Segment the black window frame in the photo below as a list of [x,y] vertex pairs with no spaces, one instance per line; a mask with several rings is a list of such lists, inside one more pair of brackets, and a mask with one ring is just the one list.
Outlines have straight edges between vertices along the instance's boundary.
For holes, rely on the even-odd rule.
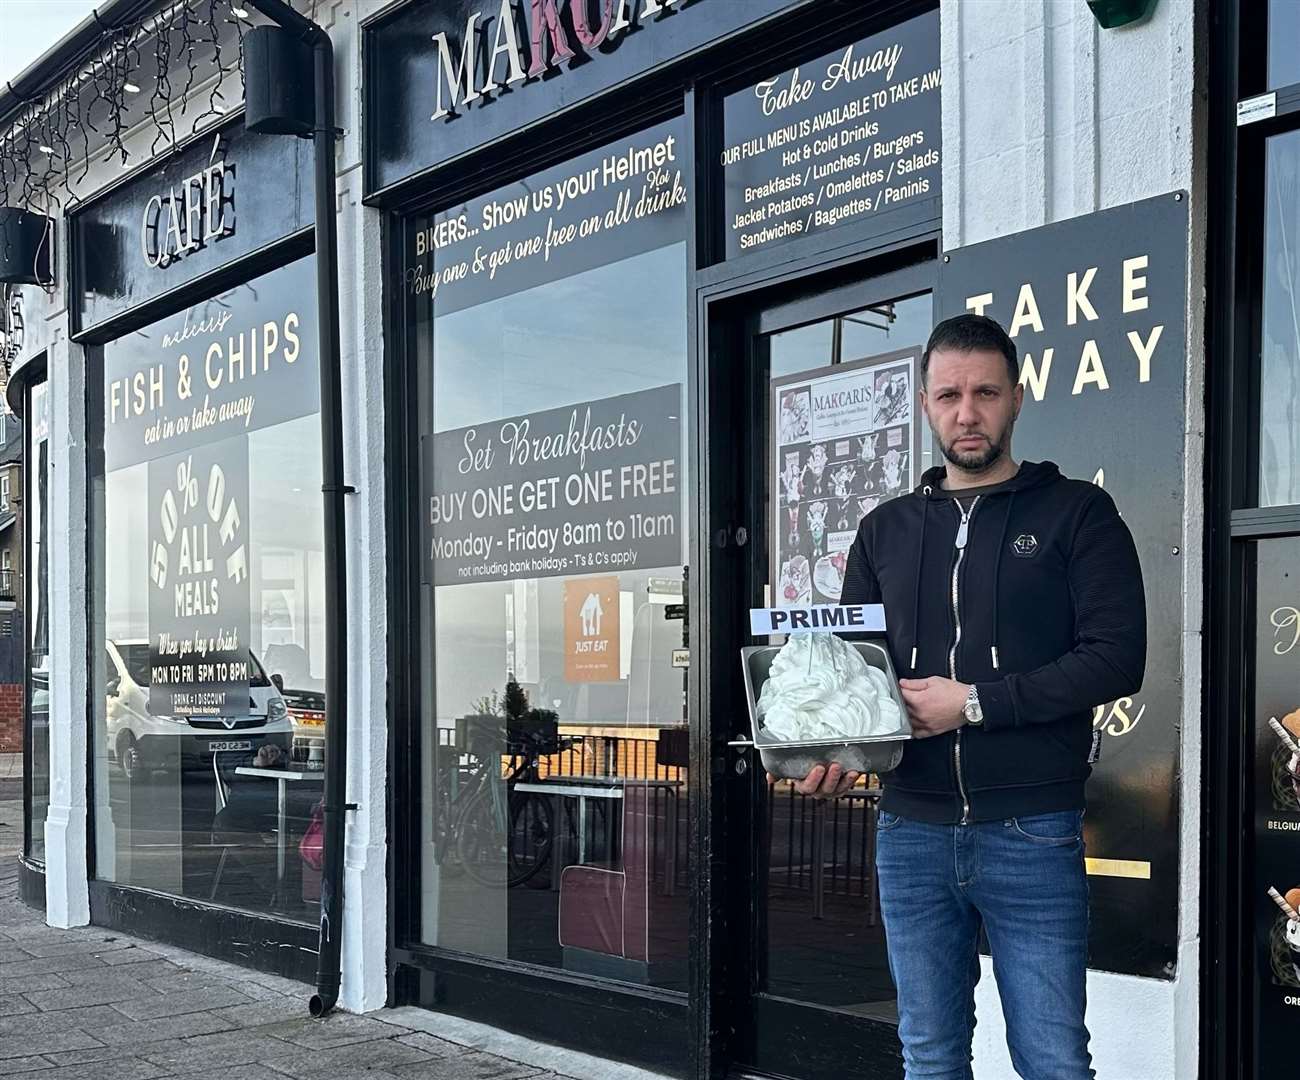
[[[1300,130],[1300,83],[1267,89],[1267,4],[1240,1],[1210,7],[1208,31],[1209,51],[1206,358],[1205,548],[1202,725],[1202,883],[1199,912],[1201,935],[1201,1076],[1209,1080],[1255,1080],[1253,988],[1247,981],[1254,967],[1253,901],[1246,893],[1253,854],[1253,804],[1248,803],[1253,752],[1255,564],[1259,541],[1300,535],[1300,505],[1259,507],[1261,265],[1265,223],[1261,198],[1266,145],[1269,137]],[[1266,93],[1276,95],[1273,117],[1238,127],[1237,105]]]
[[[86,733],[86,867],[91,925],[136,934],[240,965],[308,983],[316,981],[319,926],[209,901],[106,880],[99,876],[96,819],[98,792],[95,763],[95,700],[88,692],[80,718]],[[310,225],[182,285],[163,296],[117,314],[70,336],[83,349],[85,398],[82,404],[85,435],[84,453],[86,530],[83,556],[90,607],[84,662],[86,687],[98,686],[97,670],[104,661],[101,648],[95,649],[96,603],[103,568],[97,556],[96,528],[104,522],[103,380],[104,346],[194,305],[315,253],[315,225]],[[90,205],[159,165],[152,159],[98,196]],[[81,286],[75,249],[70,255],[72,292]],[[243,111],[224,121],[236,123]]]

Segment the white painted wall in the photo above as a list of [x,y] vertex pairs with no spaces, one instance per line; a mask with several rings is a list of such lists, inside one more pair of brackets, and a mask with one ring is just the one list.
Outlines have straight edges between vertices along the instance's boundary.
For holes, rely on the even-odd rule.
[[344,130],[338,163],[341,332],[345,481],[356,488],[347,506],[349,746],[348,801],[359,805],[349,816],[346,841],[341,1006],[358,1013],[384,1007],[387,994],[387,799],[388,739],[384,368],[381,212],[362,205],[363,165],[361,134],[362,76],[360,21],[372,7],[361,0],[344,0],[317,14],[329,31],[336,49],[337,122]]
[[78,348],[68,342],[66,318],[58,320],[66,287],[48,301],[56,324],[51,326],[48,367],[64,376],[50,381],[50,472],[48,489],[50,537],[50,729],[50,799],[45,825],[46,865],[46,915],[49,926],[75,927],[89,922],[87,879],[87,612],[90,606],[85,569],[87,519],[85,373]]
[[[1197,92],[1204,84],[1204,34],[1194,0],[1160,0],[1149,22],[1116,30],[1100,30],[1085,4],[1074,0],[942,0],[941,12],[943,86],[943,242],[947,250],[1183,188],[1191,193],[1188,287],[1187,435],[1185,473],[1183,664],[1181,893],[1178,972],[1173,982],[1091,971],[1088,1018],[1097,1075],[1116,1080],[1180,1080],[1197,1074],[1199,949],[1198,907],[1201,724],[1202,551],[1205,370],[1203,300],[1205,256],[1204,114]],[[987,960],[977,995],[975,1070],[981,1080],[1014,1079],[992,970]]]

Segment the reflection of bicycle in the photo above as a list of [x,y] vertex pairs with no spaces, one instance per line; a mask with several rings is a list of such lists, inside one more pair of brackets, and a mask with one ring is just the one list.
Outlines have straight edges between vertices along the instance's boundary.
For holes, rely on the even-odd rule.
[[[440,783],[438,797],[441,820],[451,825],[442,831],[440,848],[480,884],[513,887],[532,880],[550,861],[555,837],[555,814],[552,802],[539,792],[514,790],[517,782],[539,780],[539,763],[544,751],[536,739],[523,738],[518,753],[511,753],[504,772],[497,738],[491,734],[470,739],[469,756],[472,762],[468,783],[454,796],[449,786]],[[560,739],[557,747],[546,746],[546,753],[569,751],[576,739]]]

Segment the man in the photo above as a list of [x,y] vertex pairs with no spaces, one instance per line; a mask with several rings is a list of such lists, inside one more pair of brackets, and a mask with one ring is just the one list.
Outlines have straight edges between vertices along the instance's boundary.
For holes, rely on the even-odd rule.
[[[1013,1064],[1024,1080],[1082,1080],[1093,1077],[1085,1017],[1088,910],[1082,835],[1084,786],[1096,754],[1091,721],[1093,707],[1139,690],[1145,662],[1145,602],[1139,563],[1132,537],[1104,489],[1063,477],[1053,463],[1016,463],[1011,437],[1023,400],[1015,346],[996,321],[966,314],[938,324],[923,355],[921,403],[946,463],[927,471],[915,492],[880,505],[861,522],[847,565],[842,603],[884,603],[890,649],[915,736],[896,771],[886,776],[879,822],[877,869],[908,1080],[970,1080],[979,929],[987,933]],[[797,789],[825,799],[844,794],[859,777],[816,767]]]

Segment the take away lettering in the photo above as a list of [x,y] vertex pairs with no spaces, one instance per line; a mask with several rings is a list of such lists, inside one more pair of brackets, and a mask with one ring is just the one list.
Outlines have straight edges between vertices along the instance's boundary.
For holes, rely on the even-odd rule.
[[[1088,294],[1100,267],[1092,266],[1067,274],[1066,283],[1066,326],[1099,321],[1100,317]],[[1150,298],[1146,295],[1149,257],[1143,255],[1124,259],[1121,265],[1122,313],[1126,315],[1147,310]],[[1110,379],[1096,339],[1088,337],[1080,348],[1071,394],[1077,397],[1090,387],[1102,391],[1110,390]],[[1020,380],[1036,402],[1044,399],[1050,381],[1056,349],[1047,345],[1036,355],[1029,350],[1023,351]],[[1043,334],[1045,328],[1034,284],[1026,281],[1020,288],[1007,334],[1014,340],[1024,330]],[[1138,383],[1150,382],[1152,360],[1165,329],[1164,324],[1154,324],[1144,331],[1131,330],[1125,335],[1138,370]],[[966,310],[982,316],[995,300],[995,293],[989,292],[966,297]]]

